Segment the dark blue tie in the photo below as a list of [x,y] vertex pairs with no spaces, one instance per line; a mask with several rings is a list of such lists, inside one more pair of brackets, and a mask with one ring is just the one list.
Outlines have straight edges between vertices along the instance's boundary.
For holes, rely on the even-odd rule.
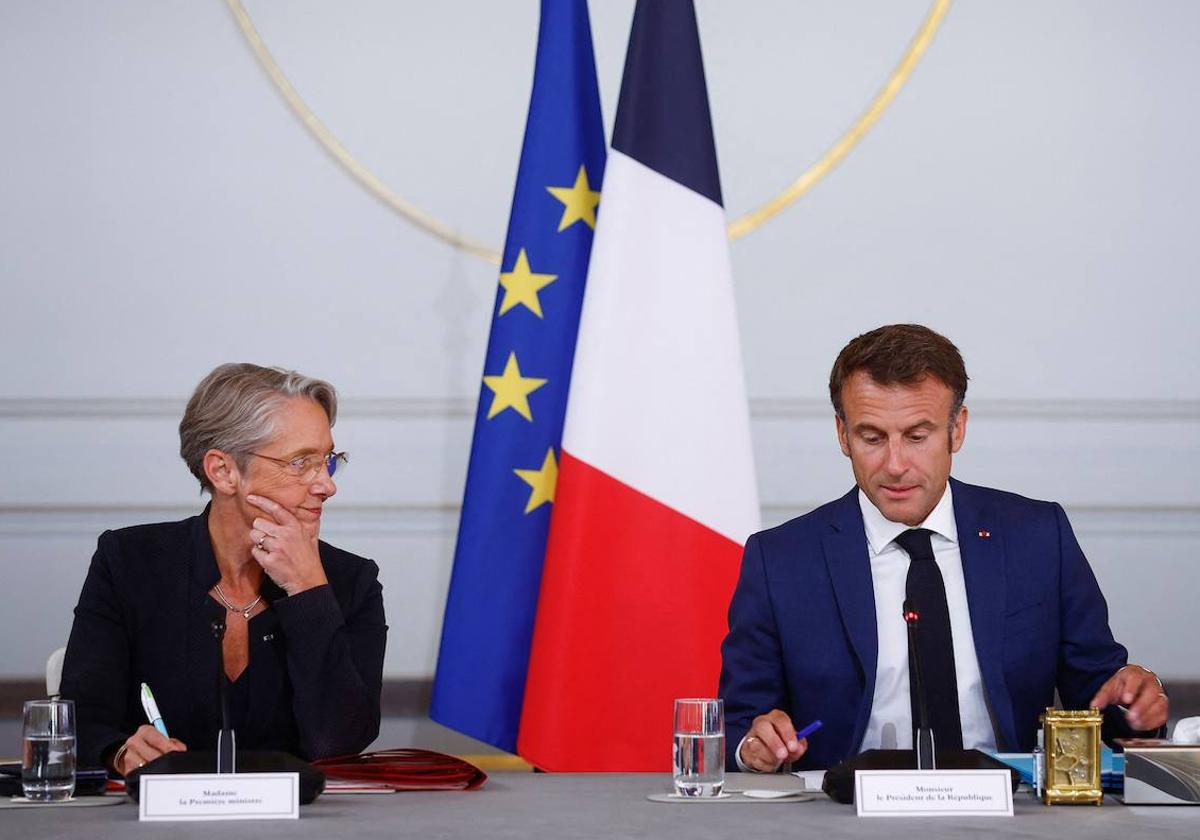
[[[937,751],[963,749],[952,633],[943,579],[934,557],[930,537],[932,532],[927,529],[913,529],[900,534],[894,541],[911,557],[906,586],[906,596],[919,614],[918,645],[920,652],[922,674],[925,686],[927,709]],[[914,744],[917,715],[916,688],[910,677],[910,695],[913,713]],[[910,650],[910,676],[912,672]]]

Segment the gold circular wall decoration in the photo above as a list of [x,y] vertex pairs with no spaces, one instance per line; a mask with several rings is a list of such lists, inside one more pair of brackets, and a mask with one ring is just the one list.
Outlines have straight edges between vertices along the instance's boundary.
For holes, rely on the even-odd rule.
[[[287,104],[325,151],[369,192],[412,224],[453,247],[497,265],[501,262],[501,253],[491,246],[458,233],[394,191],[352,155],[320,120],[291,84],[271,55],[240,0],[225,0],[239,29],[260,64]],[[730,222],[728,228],[730,240],[740,239],[777,215],[809,191],[841,162],[874,125],[908,80],[930,44],[950,7],[952,0],[934,0],[923,22],[884,85],[847,131],[813,164],[782,191],[751,211]]]
[[902,57],[880,90],[850,128],[813,164],[781,192],[753,210],[732,221],[729,225],[729,234],[731,241],[741,238],[781,212],[809,191],[841,162],[874,125],[905,84],[928,48],[948,11],[952,0],[934,0],[926,16]]

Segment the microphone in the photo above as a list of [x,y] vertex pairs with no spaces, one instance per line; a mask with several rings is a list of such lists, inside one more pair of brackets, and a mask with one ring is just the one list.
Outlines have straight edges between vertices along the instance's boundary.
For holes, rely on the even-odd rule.
[[929,722],[925,688],[922,675],[920,651],[918,643],[919,614],[911,600],[905,599],[903,606],[903,616],[907,626],[908,642],[910,654],[910,678],[913,684],[917,701],[916,741],[914,747],[916,755],[917,769],[936,769],[936,759],[933,732]]
[[[912,770],[915,754],[917,770],[937,770],[938,760],[935,751],[934,736],[929,720],[925,686],[922,675],[920,651],[918,645],[919,613],[912,601],[905,599],[903,606],[903,617],[906,622],[910,657],[910,680],[916,697],[914,750],[882,749],[868,749],[827,770],[821,788],[836,802],[852,804],[855,800],[855,773],[860,770]],[[1020,774],[997,759],[976,749],[949,749],[943,751],[940,760],[943,769],[966,770],[1004,770],[1008,772],[1014,794],[1020,783]]]
[[212,622],[211,627],[213,635],[217,642],[217,691],[219,702],[220,728],[218,733],[216,754],[217,760],[216,773],[236,773],[236,737],[230,723],[228,679],[224,670],[223,640],[226,630],[224,618]]
[[[930,725],[918,638],[920,615],[912,601],[907,599],[903,602],[903,617],[906,622],[910,657],[910,680],[916,697],[914,750],[882,749],[868,749],[827,770],[821,788],[835,801],[842,803],[854,803],[856,790],[855,775],[858,770],[911,770],[915,761],[918,770],[936,770],[939,760],[935,753],[934,735]],[[976,749],[946,749],[939,758],[943,769],[966,770],[1004,770],[1008,772],[1012,789],[1015,793],[1020,783],[1020,774],[997,759]]]
[[224,669],[223,641],[226,630],[226,622],[222,619],[211,621],[210,628],[217,645],[217,687],[219,707],[219,728],[215,754],[210,750],[171,751],[132,771],[126,777],[126,790],[134,801],[140,800],[140,778],[146,774],[212,774],[214,763],[218,774],[240,773],[297,773],[299,778],[299,801],[302,805],[310,803],[324,790],[325,775],[322,770],[288,753],[276,750],[251,749],[243,751],[239,759],[236,748],[236,739],[230,716],[229,682]]

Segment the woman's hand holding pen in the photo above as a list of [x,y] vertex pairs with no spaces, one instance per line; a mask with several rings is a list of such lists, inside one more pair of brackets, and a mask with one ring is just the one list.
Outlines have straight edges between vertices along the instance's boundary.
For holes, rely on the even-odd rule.
[[182,741],[162,735],[151,725],[143,724],[125,742],[113,757],[113,769],[123,776],[166,753],[174,751],[186,751],[187,747]]

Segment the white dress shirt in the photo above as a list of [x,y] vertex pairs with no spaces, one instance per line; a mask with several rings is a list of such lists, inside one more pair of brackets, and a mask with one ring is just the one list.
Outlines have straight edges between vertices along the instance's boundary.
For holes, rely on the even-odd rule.
[[[910,557],[893,541],[910,526],[887,520],[860,489],[858,496],[868,543],[877,622],[878,658],[871,714],[860,750],[875,748],[913,749],[907,630],[902,614]],[[931,543],[944,583],[952,632],[960,714],[964,748],[996,749],[996,738],[986,702],[974,643],[950,485],[946,486],[945,493],[920,527],[932,530]]]
[[[868,544],[876,614],[878,657],[871,713],[860,748],[913,749],[907,630],[902,613],[910,557],[893,541],[910,526],[887,520],[860,489],[858,495]],[[996,750],[996,737],[986,702],[973,637],[950,484],[929,516],[918,527],[930,529],[933,552],[944,582],[951,625],[964,749]],[[740,770],[750,770],[742,762],[741,749],[750,733],[740,741],[735,757]]]

